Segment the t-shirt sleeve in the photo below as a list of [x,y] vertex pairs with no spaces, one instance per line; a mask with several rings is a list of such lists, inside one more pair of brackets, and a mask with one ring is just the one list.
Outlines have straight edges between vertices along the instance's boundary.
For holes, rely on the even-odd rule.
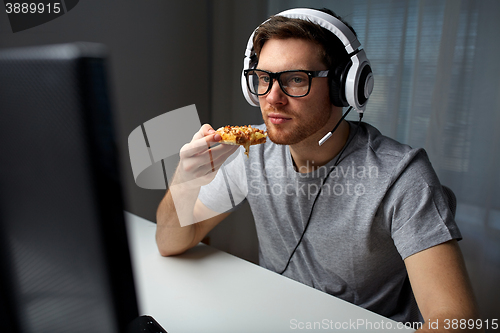
[[442,187],[425,151],[421,148],[410,151],[396,167],[392,177],[392,182],[387,193],[385,210],[392,222],[391,227],[391,232],[394,243],[402,258],[404,259],[411,255],[431,247],[453,239],[461,240],[461,235],[444,193]]
[[244,201],[248,193],[248,188],[244,160],[242,159],[247,157],[243,154],[245,149],[240,148],[227,159],[218,171],[211,183],[201,187],[198,199],[208,208],[218,213],[222,213],[234,210]]

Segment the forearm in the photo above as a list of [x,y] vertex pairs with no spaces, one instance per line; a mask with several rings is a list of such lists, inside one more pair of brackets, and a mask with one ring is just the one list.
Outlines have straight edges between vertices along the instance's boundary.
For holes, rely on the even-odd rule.
[[207,210],[200,212],[202,204],[197,204],[197,198],[201,187],[210,183],[214,178],[221,165],[238,148],[234,146],[220,145],[211,149],[211,143],[218,142],[221,138],[209,125],[205,123],[193,137],[192,141],[181,148],[179,164],[169,189],[159,206],[157,212],[157,227],[156,238],[158,249],[163,256],[167,256],[179,254],[196,245],[224,216],[216,217],[217,213]]
[[199,190],[185,190],[173,187],[166,194],[159,206],[157,212],[157,223],[156,240],[159,251],[161,255],[166,256],[174,255],[182,253],[194,245],[196,236],[196,224],[194,224],[193,210]]

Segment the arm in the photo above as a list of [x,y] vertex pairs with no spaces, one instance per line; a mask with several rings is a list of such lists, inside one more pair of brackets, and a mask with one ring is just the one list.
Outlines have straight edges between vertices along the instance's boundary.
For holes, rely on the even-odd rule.
[[[456,240],[452,240],[417,253],[406,258],[405,263],[413,291],[425,323],[420,332],[444,332],[451,331],[452,319],[462,320],[479,319],[478,312],[472,289],[466,270],[462,255]],[[472,324],[471,327],[478,328]]]
[[191,213],[194,219],[197,220],[196,216],[213,216],[200,222],[181,227],[170,192],[170,190],[163,199],[159,206],[157,213],[157,223],[156,240],[159,251],[162,256],[170,256],[180,254],[197,245],[213,228],[231,213],[216,214],[203,205],[201,201],[197,199],[196,200]]
[[173,180],[165,196],[159,205],[157,212],[157,223],[156,240],[159,251],[164,256],[180,254],[199,243],[207,233],[229,214],[218,214],[208,209],[197,199],[200,187],[211,182],[222,164],[238,148],[234,146],[220,145],[214,148],[210,148],[210,143],[219,141],[221,136],[215,133],[210,125],[203,125],[193,137],[192,141],[181,149],[180,156],[180,161]]

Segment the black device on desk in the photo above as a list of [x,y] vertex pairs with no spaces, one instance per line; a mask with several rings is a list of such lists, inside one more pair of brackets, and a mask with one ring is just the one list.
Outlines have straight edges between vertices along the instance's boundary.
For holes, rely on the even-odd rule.
[[85,43],[68,44],[0,50],[0,331],[5,332],[125,332],[132,321],[139,317],[126,232],[118,163],[109,94],[106,77],[106,51],[102,45]]

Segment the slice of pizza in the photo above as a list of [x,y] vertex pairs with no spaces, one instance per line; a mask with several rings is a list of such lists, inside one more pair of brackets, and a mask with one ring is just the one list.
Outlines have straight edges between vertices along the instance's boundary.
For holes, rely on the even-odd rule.
[[262,143],[266,142],[267,132],[250,126],[228,126],[223,127],[219,128],[216,132],[220,134],[222,138],[220,142],[225,144],[236,145],[241,145],[245,147],[245,154],[249,157],[249,149],[250,145],[262,144]]

